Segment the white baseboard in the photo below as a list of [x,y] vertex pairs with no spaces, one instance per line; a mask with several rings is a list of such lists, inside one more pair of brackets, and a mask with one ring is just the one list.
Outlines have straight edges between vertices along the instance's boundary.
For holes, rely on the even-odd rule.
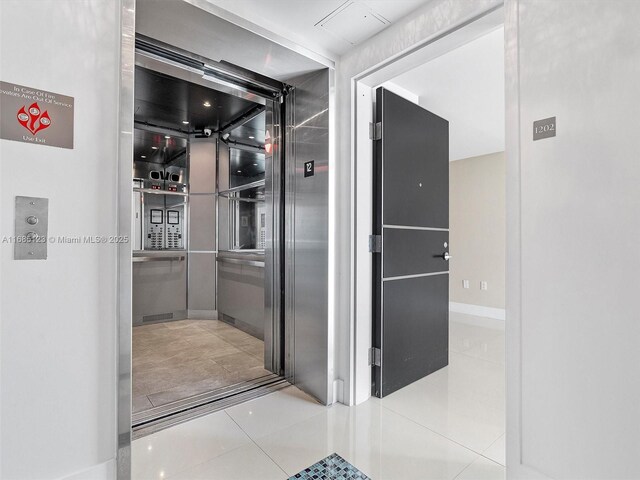
[[116,476],[116,459],[112,459],[108,461],[94,466],[82,471],[61,478],[60,480],[115,480]]
[[450,302],[450,310],[459,313],[484,317],[505,321],[505,309],[502,309],[462,303]]
[[218,319],[218,312],[215,310],[193,310],[189,309],[188,312],[188,318],[191,319],[216,320]]
[[449,307],[451,312],[460,313],[477,317],[472,320],[467,321],[463,318],[457,319],[460,322],[492,328],[499,328],[504,329],[505,318],[506,314],[505,309],[453,302],[450,302]]

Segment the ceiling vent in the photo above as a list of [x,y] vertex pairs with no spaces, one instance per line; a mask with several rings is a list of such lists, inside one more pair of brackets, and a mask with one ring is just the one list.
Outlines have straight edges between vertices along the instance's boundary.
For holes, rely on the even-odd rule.
[[391,22],[362,3],[355,0],[348,0],[314,25],[323,29],[335,36],[344,40],[353,45],[355,45],[371,37],[388,26]]

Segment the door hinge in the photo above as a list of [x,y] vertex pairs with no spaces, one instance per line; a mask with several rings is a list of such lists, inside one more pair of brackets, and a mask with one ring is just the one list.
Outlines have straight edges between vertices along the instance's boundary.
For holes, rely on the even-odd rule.
[[369,364],[371,366],[376,366],[380,367],[381,365],[381,350],[378,348],[370,348],[368,352]]
[[383,123],[379,122],[374,123],[370,122],[369,125],[369,138],[372,140],[381,140],[382,138],[382,124]]
[[381,253],[382,251],[382,236],[380,235],[370,235],[369,238],[369,252],[372,253]]

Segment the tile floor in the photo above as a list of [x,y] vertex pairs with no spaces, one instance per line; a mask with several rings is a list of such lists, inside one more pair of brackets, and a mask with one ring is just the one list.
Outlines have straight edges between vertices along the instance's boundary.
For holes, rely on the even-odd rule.
[[169,428],[133,442],[133,478],[137,480],[155,479],[212,480],[285,479],[335,452],[374,480],[440,479],[473,480],[498,480],[504,478],[504,332],[462,323],[472,321],[473,317],[452,313],[449,366],[381,400],[373,398],[355,407],[340,405],[323,407],[292,386],[264,397]]
[[223,322],[212,320],[182,320],[134,327],[133,332],[133,412],[136,413],[218,388],[258,378],[270,373],[263,368],[264,342]]

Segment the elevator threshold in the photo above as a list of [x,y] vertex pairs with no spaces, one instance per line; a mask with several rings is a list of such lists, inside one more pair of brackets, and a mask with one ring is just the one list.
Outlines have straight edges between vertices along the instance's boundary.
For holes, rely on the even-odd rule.
[[133,440],[198,417],[231,407],[287,387],[291,384],[281,376],[270,374],[253,380],[240,383],[184,399],[137,413],[132,415],[132,430]]

